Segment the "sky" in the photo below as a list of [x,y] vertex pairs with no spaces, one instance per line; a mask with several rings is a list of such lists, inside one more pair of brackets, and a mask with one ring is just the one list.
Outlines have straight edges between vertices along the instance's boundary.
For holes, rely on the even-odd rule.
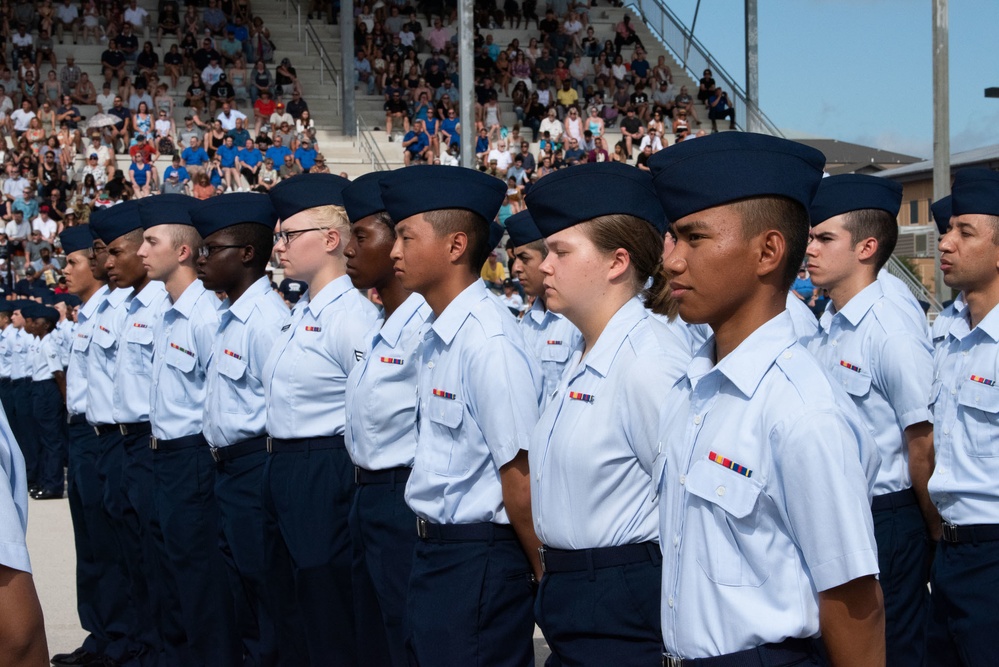
[[[811,136],[838,139],[925,158],[932,157],[933,135],[932,98],[932,0],[758,0],[760,108],[789,136]],[[999,25],[999,0],[949,0],[949,67],[951,152],[959,152],[999,142],[999,99],[984,98],[984,88],[999,85],[999,56],[995,49],[995,32]],[[744,1],[740,0],[701,0],[694,34],[722,66],[745,87]],[[692,22],[697,0],[667,0],[668,5],[689,29]]]

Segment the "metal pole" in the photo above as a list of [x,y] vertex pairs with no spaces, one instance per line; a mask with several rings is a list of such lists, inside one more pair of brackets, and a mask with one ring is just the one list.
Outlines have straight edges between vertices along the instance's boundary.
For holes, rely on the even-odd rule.
[[298,37],[300,43],[302,40],[302,30],[301,9],[301,5],[299,3],[296,7],[297,11]]
[[473,42],[474,0],[458,0],[459,50],[458,54],[459,72],[460,117],[461,125],[461,165],[468,168],[474,168],[474,145],[476,138],[474,112],[474,87]]
[[[698,0],[696,5],[694,14],[689,33],[689,36],[686,41],[684,52],[682,67],[685,69],[689,53],[690,45],[693,37],[700,6],[700,0]],[[661,32],[661,34],[665,34],[665,32]]]
[[745,0],[745,35],[746,79],[746,108],[743,112],[746,118],[746,130],[750,132],[761,132],[761,125],[759,116],[758,43],[758,14],[757,0]]
[[355,79],[355,72],[354,59],[355,55],[354,34],[353,0],[341,0],[340,16],[339,20],[342,70],[342,80],[348,88],[342,98],[342,126],[345,133],[349,136],[357,133],[356,118],[356,96],[359,92],[354,89]]
[[[933,0],[933,23],[932,30],[933,52],[933,76],[934,136],[933,199],[937,200],[949,194],[951,185],[949,127],[949,49],[948,0]],[[940,256],[938,244],[934,246],[935,271],[935,295],[938,301],[944,301],[950,297],[950,290],[944,283],[939,264]]]

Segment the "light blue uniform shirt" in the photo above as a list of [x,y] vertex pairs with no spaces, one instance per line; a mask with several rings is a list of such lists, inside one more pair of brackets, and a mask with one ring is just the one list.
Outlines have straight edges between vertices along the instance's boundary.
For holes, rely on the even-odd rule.
[[683,374],[691,357],[682,322],[666,325],[651,316],[638,297],[626,302],[614,315],[583,359],[584,342],[580,340],[572,352],[566,373],[533,432],[529,453],[531,476],[532,508],[535,531],[545,545],[560,549],[586,549],[658,541],[657,503],[651,479],[658,450],[658,425],[663,393]]
[[30,347],[35,337],[21,329],[17,329],[10,343],[11,359],[11,379],[16,380],[30,378],[32,374],[32,363],[30,357]]
[[366,334],[378,317],[377,308],[356,290],[348,276],[341,276],[328,284],[313,297],[310,289],[303,294],[284,323],[264,366],[263,375],[267,410],[266,429],[270,436],[278,438],[299,438],[344,435],[344,395],[347,376],[363,356]]
[[211,446],[222,447],[265,434],[266,410],[262,381],[264,364],[288,315],[288,309],[267,278],[263,277],[256,281],[231,305],[228,299],[221,304],[219,328],[215,336],[206,378],[207,394],[204,407],[203,424],[204,435]]
[[936,465],[928,486],[931,497],[945,521],[957,524],[999,524],[999,390],[999,307],[992,310],[974,329],[970,329],[969,310],[953,320],[937,356],[931,398],[933,405]]
[[41,339],[36,338],[31,347],[33,363],[32,381],[40,382],[53,379],[56,372],[64,372],[61,357],[60,341],[50,333]]
[[543,382],[543,407],[558,387],[563,375],[571,353],[577,346],[581,339],[581,334],[575,326],[563,316],[546,309],[543,305],[541,299],[536,300],[520,321],[524,339],[541,367]]
[[69,360],[73,335],[76,325],[71,319],[66,319],[59,322],[52,333],[57,334],[57,338],[60,360],[64,368],[68,367]]
[[[791,319],[795,334],[800,344],[809,349],[819,334],[818,320],[805,303],[789,291],[786,300],[786,309]],[[692,352],[696,353],[712,334],[710,327],[706,324],[688,325],[692,347]]]
[[933,360],[928,339],[900,307],[885,296],[879,281],[875,281],[854,296],[838,313],[830,301],[820,321],[821,333],[812,350],[831,381],[840,386],[849,394],[877,443],[881,464],[873,490],[875,496],[911,488],[912,484],[908,463],[908,451],[904,431],[909,426],[930,420],[929,394],[933,373]]
[[28,493],[24,462],[20,448],[16,442],[4,412],[0,409],[0,564],[18,571],[31,573],[31,566],[25,537],[27,525],[28,505]]
[[159,281],[151,281],[139,292],[134,294],[128,301],[127,313],[124,321],[115,373],[113,418],[116,423],[129,423],[149,421],[152,368],[153,344],[165,302],[168,297],[164,284]]
[[119,336],[123,329],[127,310],[126,301],[132,293],[132,289],[118,288],[109,292],[105,300],[98,304],[94,318],[94,326],[92,330],[92,338],[87,354],[87,394],[86,416],[89,424],[111,424],[115,422],[112,412],[113,406],[115,368],[118,358]]
[[13,352],[12,343],[17,331],[12,325],[8,325],[0,334],[0,378],[8,379],[11,377]]
[[367,343],[363,360],[358,363],[348,376],[346,390],[346,420],[345,441],[354,464],[370,471],[412,466],[416,447],[415,419],[417,376],[420,364],[419,351],[421,328],[433,313],[422,296],[414,293],[409,296],[385,322],[378,321],[366,337]]
[[100,305],[107,297],[109,290],[106,285],[102,285],[79,309],[77,315],[77,321],[72,338],[70,356],[66,374],[67,408],[70,415],[82,415],[86,413],[87,403],[88,369],[88,353],[95,324],[94,317]]
[[206,390],[206,371],[219,321],[218,308],[220,302],[214,293],[206,290],[199,279],[189,285],[174,303],[168,297],[163,303],[163,311],[155,337],[150,398],[150,421],[154,438],[168,440],[201,433]]
[[655,478],[660,497],[660,542],[663,551],[662,626],[667,653],[687,659],[727,654],[794,637],[819,636],[818,592],[879,572],[867,481],[858,448],[864,459],[877,459],[876,447],[857,417],[851,402],[828,382],[816,360],[799,344],[788,314],[782,313],[752,333],[741,345],[715,365],[713,338],[692,359],[686,373],[665,397],[660,432],[662,447]]
[[530,435],[536,423],[542,383],[515,319],[488,291],[481,280],[477,280],[454,299],[438,317],[431,317],[423,329],[417,410],[417,445],[412,474],[406,487],[406,501],[418,516],[438,524],[492,523],[509,524],[500,481],[500,469],[528,447]]
[[926,315],[921,305],[912,292],[900,279],[891,274],[886,269],[881,269],[878,274],[877,279],[881,286],[886,297],[897,305],[923,333],[924,336],[929,337],[929,328]]
[[935,354],[945,346],[942,345],[945,341],[948,332],[955,319],[962,318],[967,307],[962,290],[955,298],[944,310],[940,312],[934,321],[931,330],[931,337]]

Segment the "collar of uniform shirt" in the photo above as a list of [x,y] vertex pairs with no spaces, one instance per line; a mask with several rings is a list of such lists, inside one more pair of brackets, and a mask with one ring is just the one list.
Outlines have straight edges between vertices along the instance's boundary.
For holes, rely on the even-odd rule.
[[421,295],[412,293],[384,323],[375,335],[375,340],[380,339],[385,341],[390,347],[395,348],[401,335],[412,316],[424,307],[429,311],[429,307]]
[[310,289],[300,297],[300,300],[305,299],[307,302],[305,307],[314,317],[318,317],[324,308],[335,301],[344,294],[353,289],[353,285],[349,276],[344,275],[332,281],[324,287],[318,293],[313,296]]
[[599,338],[587,354],[583,363],[602,377],[606,377],[623,342],[638,323],[650,315],[639,297],[633,297],[620,308],[611,318],[601,333]]
[[712,337],[709,341],[713,344],[703,346],[688,364],[687,375],[692,384],[696,384],[698,380],[716,368],[721,373],[747,397],[752,397],[763,378],[777,359],[779,354],[797,341],[790,316],[787,311],[783,311],[753,332],[734,350],[716,365],[714,361],[715,347]]
[[[999,342],[999,306],[992,309],[981,321],[976,328],[982,331],[994,341]],[[965,323],[966,328],[968,325],[968,316],[963,316],[957,319]]]
[[487,297],[487,291],[484,281],[477,279],[457,296],[433,322],[431,328],[438,337],[446,344],[450,344],[468,316],[471,310],[478,302]]
[[197,302],[206,291],[200,280],[194,280],[184,291],[174,304],[173,302],[169,309],[175,311],[185,318],[189,318]]
[[230,303],[226,312],[229,316],[244,322],[254,310],[256,299],[272,290],[269,279],[265,276],[263,276],[256,281],[239,297],[235,303]]
[[132,290],[128,288],[123,288],[119,287],[111,291],[108,296],[107,302],[109,307],[118,307],[128,299],[132,295]]
[[860,322],[877,300],[884,296],[884,293],[879,282],[875,279],[873,282],[858,293],[840,310],[834,314],[844,316],[854,327]]
[[[148,307],[150,303],[162,296],[166,291],[164,284],[159,281],[150,281],[143,289],[134,296],[134,301],[138,301],[143,307]],[[131,304],[129,309],[134,310]]]
[[77,317],[79,321],[85,321],[93,317],[102,300],[107,296],[110,291],[107,285],[102,285],[91,297],[88,301],[81,306]]

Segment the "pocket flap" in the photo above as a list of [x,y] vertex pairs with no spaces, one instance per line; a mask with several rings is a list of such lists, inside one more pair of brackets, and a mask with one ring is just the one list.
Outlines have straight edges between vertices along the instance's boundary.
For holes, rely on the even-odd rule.
[[220,374],[236,381],[240,380],[244,375],[246,371],[247,365],[245,361],[223,353],[218,359],[218,369]]
[[761,486],[752,479],[711,461],[703,459],[693,464],[686,476],[685,485],[690,493],[721,508],[736,518],[744,518],[751,512],[761,491]]
[[116,343],[116,336],[109,330],[100,326],[94,328],[93,337],[93,341],[100,347],[106,350],[112,348]]
[[129,327],[126,335],[126,339],[129,343],[133,343],[143,345],[149,345],[153,342],[154,333],[152,327],[146,326],[137,326],[133,325]]
[[969,379],[962,383],[958,396],[958,403],[963,406],[980,410],[990,413],[994,413],[999,412],[999,388]]
[[427,404],[426,414],[429,419],[434,422],[449,428],[456,428],[461,424],[464,408],[463,402],[453,399],[436,396],[431,396]]
[[848,394],[859,397],[865,396],[869,393],[872,382],[871,376],[851,370],[841,366],[837,366],[834,379],[843,387]]
[[169,365],[179,370],[184,373],[190,372],[194,367],[197,361],[196,356],[193,354],[181,349],[177,349],[174,344],[170,344],[165,353],[165,362]]
[[570,353],[570,349],[568,346],[561,344],[549,344],[544,347],[541,354],[542,361],[551,361],[560,363],[565,362],[568,358]]
[[91,341],[91,335],[78,334],[73,338],[72,350],[82,352],[87,350]]

